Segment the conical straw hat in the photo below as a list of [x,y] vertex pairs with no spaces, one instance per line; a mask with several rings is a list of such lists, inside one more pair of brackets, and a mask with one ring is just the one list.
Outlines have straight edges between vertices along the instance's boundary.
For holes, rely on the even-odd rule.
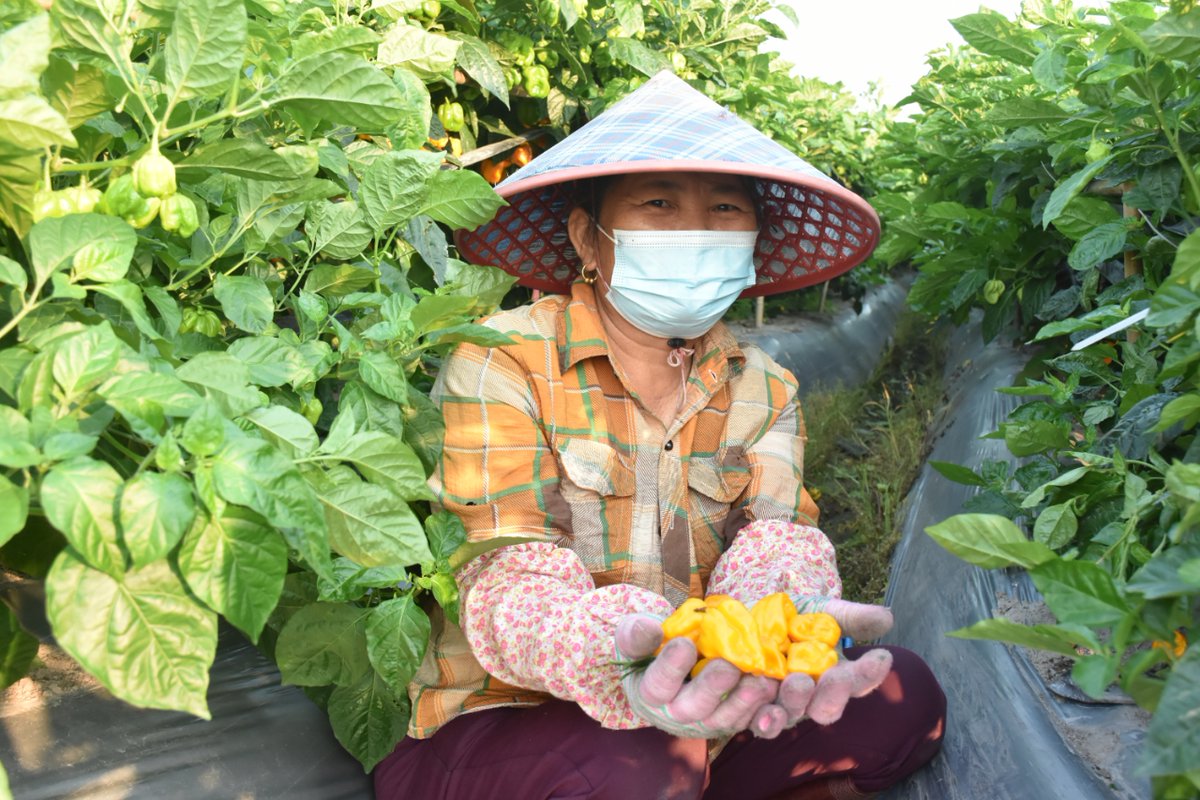
[[474,230],[456,231],[456,245],[469,261],[497,266],[516,276],[522,285],[552,292],[567,292],[581,264],[568,238],[566,220],[574,205],[571,188],[579,180],[633,172],[660,171],[718,172],[750,176],[754,181],[760,227],[755,258],[758,281],[741,296],[765,295],[797,289],[831,279],[865,260],[879,240],[879,221],[874,211],[864,200],[685,83],[665,70],[496,186],[496,191],[509,202],[490,222]]

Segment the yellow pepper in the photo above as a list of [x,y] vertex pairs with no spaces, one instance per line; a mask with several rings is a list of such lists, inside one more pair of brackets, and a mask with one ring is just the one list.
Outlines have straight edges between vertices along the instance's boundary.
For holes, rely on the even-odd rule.
[[782,680],[787,677],[788,671],[786,658],[783,651],[770,646],[764,645],[762,649],[764,665],[763,675],[776,680]]
[[728,598],[710,606],[704,614],[697,645],[701,655],[707,658],[722,658],[732,663],[745,673],[764,674],[765,663],[756,623],[750,613],[739,600]]
[[697,644],[700,631],[700,626],[707,608],[703,600],[698,598],[689,598],[663,622],[664,641],[680,637],[688,638]]
[[729,595],[721,594],[708,595],[704,600],[705,606],[714,607],[733,598]]
[[690,673],[690,677],[694,679],[694,678],[698,677],[702,670],[713,660],[709,658],[701,658],[695,664]]
[[767,596],[759,600],[751,610],[751,614],[757,624],[760,638],[764,647],[776,650],[781,653],[785,651],[790,643],[789,634],[789,623],[798,613],[788,593],[779,592]]
[[816,640],[808,640],[794,643],[788,648],[787,667],[788,671],[793,673],[800,672],[807,674],[815,680],[822,674],[837,663],[839,654],[831,647]]
[[829,647],[835,646],[841,637],[841,629],[835,618],[827,613],[818,612],[816,613],[799,614],[790,620],[787,633],[794,642],[814,641],[819,642]]

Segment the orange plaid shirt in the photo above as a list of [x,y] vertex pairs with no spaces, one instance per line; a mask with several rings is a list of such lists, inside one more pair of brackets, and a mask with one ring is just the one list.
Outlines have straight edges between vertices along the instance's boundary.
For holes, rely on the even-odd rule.
[[[534,537],[575,551],[598,587],[626,582],[662,594],[675,606],[688,596],[701,596],[713,566],[741,528],[758,518],[816,522],[817,508],[801,484],[805,432],[793,376],[755,347],[741,348],[721,323],[698,340],[681,412],[667,429],[637,401],[611,359],[592,288],[576,281],[570,296],[552,295],[528,306],[494,315],[484,324],[508,334],[515,344],[494,348],[462,344],[443,366],[432,394],[446,420],[443,460],[430,481],[442,505],[463,519],[470,542],[509,536]],[[434,608],[431,644],[409,690],[414,707],[408,734],[424,739],[460,713],[491,706],[535,704],[550,696],[510,685],[486,673],[472,654],[462,631]]]

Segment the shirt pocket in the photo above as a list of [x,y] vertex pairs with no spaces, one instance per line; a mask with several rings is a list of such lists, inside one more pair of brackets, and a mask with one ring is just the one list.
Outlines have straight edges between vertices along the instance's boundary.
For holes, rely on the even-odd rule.
[[738,499],[751,479],[749,471],[745,466],[726,466],[714,459],[692,459],[688,465],[688,484],[691,491],[701,502],[708,501],[713,504],[728,507]]
[[556,443],[559,462],[562,468],[561,490],[564,498],[571,503],[601,500],[606,497],[626,497],[634,494],[635,484],[633,472],[624,462],[615,448],[602,442],[581,438],[565,438]]

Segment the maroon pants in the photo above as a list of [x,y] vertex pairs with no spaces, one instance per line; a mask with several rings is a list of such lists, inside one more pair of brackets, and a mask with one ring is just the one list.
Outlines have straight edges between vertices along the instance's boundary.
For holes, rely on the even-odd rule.
[[[888,788],[929,761],[939,749],[945,720],[945,695],[925,663],[911,651],[890,646],[895,666],[878,690],[864,698],[850,701],[841,720],[825,728],[807,720],[768,741],[744,733],[734,738],[709,765],[705,740],[678,739],[654,728],[620,731],[604,729],[572,703],[553,700],[536,707],[491,709],[457,717],[427,740],[405,739],[373,772],[377,800],[412,800],[418,798],[525,800],[564,798],[751,800],[786,795],[809,783],[830,781],[868,793]],[[853,659],[867,648],[849,648],[846,655]]]

